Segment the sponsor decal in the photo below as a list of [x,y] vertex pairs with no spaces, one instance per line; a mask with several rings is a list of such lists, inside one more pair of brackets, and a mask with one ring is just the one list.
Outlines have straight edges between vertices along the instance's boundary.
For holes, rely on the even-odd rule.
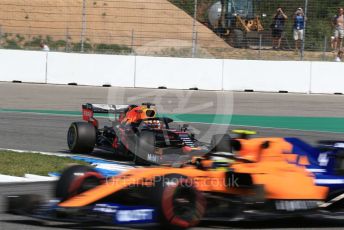
[[116,221],[119,223],[137,223],[152,222],[154,219],[154,209],[144,208],[146,209],[142,209],[124,210],[118,210],[116,214]]
[[326,151],[325,153],[320,153],[318,159],[319,165],[322,166],[327,166],[329,161],[328,155]]
[[189,134],[184,133],[180,133],[179,136],[179,137],[183,143],[187,146],[194,148],[195,146],[194,141],[190,138]]
[[344,143],[335,143],[334,146],[336,148],[344,148]]
[[150,161],[158,163],[159,161],[159,157],[157,155],[153,154],[151,154],[149,153],[147,157],[147,160]]
[[103,215],[108,216],[112,216],[114,224],[120,224],[141,223],[151,223],[155,222],[155,209],[151,208],[152,207],[136,206],[124,206],[116,204],[108,203],[99,203],[101,204],[96,204],[93,208],[93,212],[103,213]]
[[109,204],[96,204],[94,208],[93,207],[93,211],[107,213],[116,213],[116,212],[118,208],[118,206]]
[[319,185],[329,185],[333,184],[331,185],[336,184],[344,184],[344,179],[316,179],[316,184]]

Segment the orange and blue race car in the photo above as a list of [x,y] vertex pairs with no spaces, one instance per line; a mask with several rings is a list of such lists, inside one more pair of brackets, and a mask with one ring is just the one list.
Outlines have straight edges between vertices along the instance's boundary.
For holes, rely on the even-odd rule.
[[[70,151],[74,153],[91,153],[95,147],[101,149],[113,152],[118,155],[129,157],[134,160],[135,163],[143,165],[154,164],[170,164],[175,161],[181,156],[194,152],[204,153],[208,150],[207,145],[196,140],[194,134],[189,130],[187,125],[183,125],[177,129],[170,128],[170,124],[174,121],[166,117],[158,117],[155,105],[151,103],[142,103],[142,105],[111,105],[93,104],[87,103],[82,106],[83,122],[73,122],[70,126],[67,135],[67,141]],[[98,120],[93,115],[98,113],[103,114],[107,114],[112,121],[112,125],[100,128]]]
[[[30,215],[36,218],[78,222],[83,223],[87,221],[104,223],[113,225],[142,224],[158,223],[165,228],[188,228],[198,225],[202,220],[229,221],[267,219],[300,216],[313,216],[322,210],[321,206],[325,203],[329,188],[316,185],[313,174],[304,167],[298,164],[292,164],[286,160],[285,151],[290,151],[290,144],[282,138],[267,138],[235,139],[230,141],[226,138],[220,138],[214,135],[212,151],[200,157],[190,156],[190,159],[170,167],[159,166],[133,169],[113,177],[106,178],[91,167],[75,165],[65,169],[55,187],[55,199],[47,203],[42,202],[40,198],[34,195],[12,196],[8,198],[8,212],[18,214]],[[215,151],[225,144],[230,145],[234,153]]]

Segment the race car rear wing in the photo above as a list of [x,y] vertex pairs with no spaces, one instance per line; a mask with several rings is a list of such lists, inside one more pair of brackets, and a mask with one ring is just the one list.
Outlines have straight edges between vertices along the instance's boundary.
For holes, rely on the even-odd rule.
[[97,128],[98,126],[98,122],[94,117],[94,113],[111,114],[113,114],[115,116],[124,112],[128,109],[129,105],[122,105],[104,104],[95,104],[87,103],[82,105],[82,119],[88,122],[92,122]]
[[94,113],[120,113],[125,111],[129,106],[130,105],[122,105],[104,104],[95,104],[87,103],[82,105],[82,109],[86,109],[90,110]]

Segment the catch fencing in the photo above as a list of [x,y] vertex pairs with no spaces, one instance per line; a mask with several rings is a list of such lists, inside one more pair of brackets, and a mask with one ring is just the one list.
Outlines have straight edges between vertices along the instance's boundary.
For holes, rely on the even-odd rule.
[[[232,59],[269,60],[294,60],[333,61],[337,53],[332,47],[333,27],[331,23],[338,8],[344,6],[344,0],[329,1],[325,0],[233,0],[225,1],[236,9],[241,14],[246,9],[250,10],[249,17],[254,18],[258,16],[264,29],[251,38],[245,34],[244,45],[237,47],[233,43],[233,38],[226,33],[219,32],[209,18],[212,8],[219,14],[218,8],[213,6],[218,1],[214,0],[108,0],[63,0],[56,1],[34,0],[1,0],[0,5],[0,48],[11,49],[39,50],[42,42],[46,43],[51,51],[85,53],[115,54],[149,56],[186,57]],[[273,17],[279,5],[288,17],[282,36],[280,50],[272,50],[271,26]],[[306,19],[306,23],[304,39],[299,50],[295,50],[295,45],[293,34],[294,13],[299,7],[303,9]],[[234,15],[227,14],[227,18]]]

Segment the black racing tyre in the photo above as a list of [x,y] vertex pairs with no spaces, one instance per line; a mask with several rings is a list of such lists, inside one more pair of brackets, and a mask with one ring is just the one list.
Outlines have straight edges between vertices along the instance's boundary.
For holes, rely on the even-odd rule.
[[93,150],[95,146],[96,142],[96,129],[92,124],[85,122],[73,122],[70,126],[68,130],[67,137],[67,143],[70,151],[74,153],[91,153]]
[[[154,159],[158,159],[155,153],[155,141],[156,141],[154,133],[149,131],[142,131],[137,135],[136,139],[136,143],[134,156],[134,160],[135,164],[140,165],[147,165],[156,164],[159,163],[154,161]],[[151,160],[149,156],[154,156]]]
[[33,214],[36,209],[42,204],[43,204],[43,196],[35,194],[24,194],[26,195],[12,196],[8,196],[7,199],[7,203],[6,212],[11,214],[15,214],[24,215]]
[[59,179],[56,184],[55,191],[55,197],[64,200],[93,188],[103,183],[104,183],[105,179],[102,175],[93,168],[88,166],[80,165],[73,165],[73,166],[66,168],[62,173]]
[[211,141],[211,145],[212,151],[217,152],[232,152],[231,142],[231,138],[229,134],[215,134],[214,136],[213,134]]
[[154,189],[153,198],[155,200],[158,213],[158,220],[164,229],[184,229],[196,226],[204,215],[206,208],[206,203],[204,195],[196,189],[192,181],[185,176],[178,174],[170,174],[158,179]]

